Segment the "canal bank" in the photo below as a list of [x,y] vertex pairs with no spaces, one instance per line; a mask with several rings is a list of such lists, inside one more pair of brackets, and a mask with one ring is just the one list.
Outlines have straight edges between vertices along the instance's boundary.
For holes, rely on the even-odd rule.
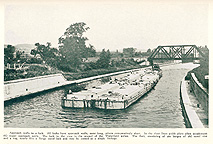
[[207,91],[201,84],[197,79],[193,72],[192,74],[191,72],[191,76],[190,80],[186,80],[184,76],[183,80],[181,81],[180,88],[180,101],[182,109],[182,111],[186,125],[187,128],[207,128],[208,126],[208,95]]
[[30,96],[31,94],[35,94],[44,91],[60,87],[73,84],[77,84],[93,80],[105,77],[127,73],[132,71],[139,70],[137,69],[132,69],[134,70],[129,70],[112,73],[101,75],[85,78],[77,80],[69,81],[66,80],[62,74],[57,74],[42,76],[31,78],[15,80],[4,82],[4,101],[8,101],[14,99],[25,96]]

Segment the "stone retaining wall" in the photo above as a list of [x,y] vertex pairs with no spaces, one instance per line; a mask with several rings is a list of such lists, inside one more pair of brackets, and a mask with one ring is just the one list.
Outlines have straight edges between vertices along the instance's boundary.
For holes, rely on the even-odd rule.
[[207,115],[208,115],[209,103],[209,95],[206,88],[204,88],[200,82],[199,82],[194,73],[191,73],[190,85],[193,92],[196,97],[200,103],[201,105],[204,109]]

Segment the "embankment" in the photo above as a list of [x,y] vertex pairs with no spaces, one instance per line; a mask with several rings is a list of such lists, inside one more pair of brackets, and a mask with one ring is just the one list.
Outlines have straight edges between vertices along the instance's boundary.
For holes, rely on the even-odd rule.
[[[23,79],[8,81],[4,83],[4,101],[7,101],[12,99],[17,98],[28,95],[40,92],[51,89],[67,85],[76,83],[80,83],[88,81],[105,77],[110,76],[126,73],[128,73],[129,72],[133,70],[128,70],[124,71],[123,71],[112,73],[90,77],[82,79],[71,81],[67,81],[62,74],[57,74],[42,76],[31,78]],[[132,69],[134,70],[138,70],[136,69]]]
[[193,92],[196,97],[201,104],[205,111],[208,116],[209,102],[209,95],[206,88],[204,88],[202,84],[199,82],[194,73],[191,73],[190,85]]
[[[208,120],[208,94],[207,92],[199,82],[193,73],[192,72],[190,81],[186,81],[185,78],[181,81],[180,88],[180,101],[182,109],[183,114],[186,124],[187,127],[196,128],[204,128],[204,126],[200,118],[196,112],[199,112],[199,105],[196,104],[191,102],[190,97],[190,95],[193,94],[193,97],[198,100],[204,110],[205,115],[206,114]],[[187,84],[189,84],[189,87],[187,87]],[[188,92],[191,91],[191,94]],[[189,89],[190,87],[190,90]]]
[[4,83],[4,101],[6,101],[23,96],[39,92],[50,89],[62,86],[67,84],[67,82],[64,78],[62,74],[52,74],[54,75],[49,75],[36,77],[32,78],[22,79],[9,81]]

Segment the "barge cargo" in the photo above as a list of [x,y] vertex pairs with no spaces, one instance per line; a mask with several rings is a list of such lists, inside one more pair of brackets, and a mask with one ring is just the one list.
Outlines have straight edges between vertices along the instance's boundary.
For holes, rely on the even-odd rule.
[[126,76],[119,79],[115,79],[105,84],[91,88],[92,89],[84,90],[79,92],[73,93],[69,93],[64,97],[61,99],[61,103],[62,107],[73,108],[91,108],[106,109],[110,110],[117,109],[125,109],[135,102],[144,95],[152,89],[157,83],[161,77],[163,72],[159,69],[147,68],[145,69],[141,69],[140,71],[132,72],[126,75]]

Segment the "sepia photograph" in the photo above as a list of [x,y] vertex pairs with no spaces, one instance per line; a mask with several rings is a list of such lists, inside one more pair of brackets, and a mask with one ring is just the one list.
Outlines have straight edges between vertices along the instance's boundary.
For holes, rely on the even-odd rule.
[[208,27],[208,5],[184,5],[154,4],[138,5],[134,2],[130,5],[115,4],[111,5],[106,2],[88,6],[84,3],[69,5],[5,5],[5,29],[4,62],[4,127],[21,128],[67,128],[71,127],[90,128],[163,128],[208,127],[208,80],[209,70]]
[[[98,128],[99,133],[103,129],[110,128],[121,130],[125,128],[140,128],[140,133],[103,133],[98,134],[102,140],[125,137],[147,137],[147,133],[141,133],[142,129],[173,129],[186,130],[199,129],[199,133],[186,133],[193,137],[207,137],[207,132],[209,128],[209,76],[210,70],[209,66],[210,40],[209,36],[210,20],[210,6],[208,1],[171,2],[165,1],[160,2],[136,1],[81,1],[38,3],[16,2],[6,3],[3,7],[4,31],[3,35],[4,51],[4,66],[2,96],[3,94],[3,129],[11,130],[8,135],[2,135],[5,140],[11,139],[14,134],[19,138],[37,139],[30,133],[30,129],[39,128],[46,128],[50,129],[57,128],[68,130],[88,130],[88,128]],[[86,136],[83,132],[80,140],[87,140],[91,136],[93,141],[96,133],[90,133]],[[173,134],[171,133],[150,133],[151,137],[160,137]],[[42,141],[52,137],[48,134],[61,134],[48,132],[46,137],[42,135]],[[29,133],[18,133],[19,128],[27,128]],[[44,133],[35,133],[39,135]],[[16,130],[13,134],[14,127]]]

